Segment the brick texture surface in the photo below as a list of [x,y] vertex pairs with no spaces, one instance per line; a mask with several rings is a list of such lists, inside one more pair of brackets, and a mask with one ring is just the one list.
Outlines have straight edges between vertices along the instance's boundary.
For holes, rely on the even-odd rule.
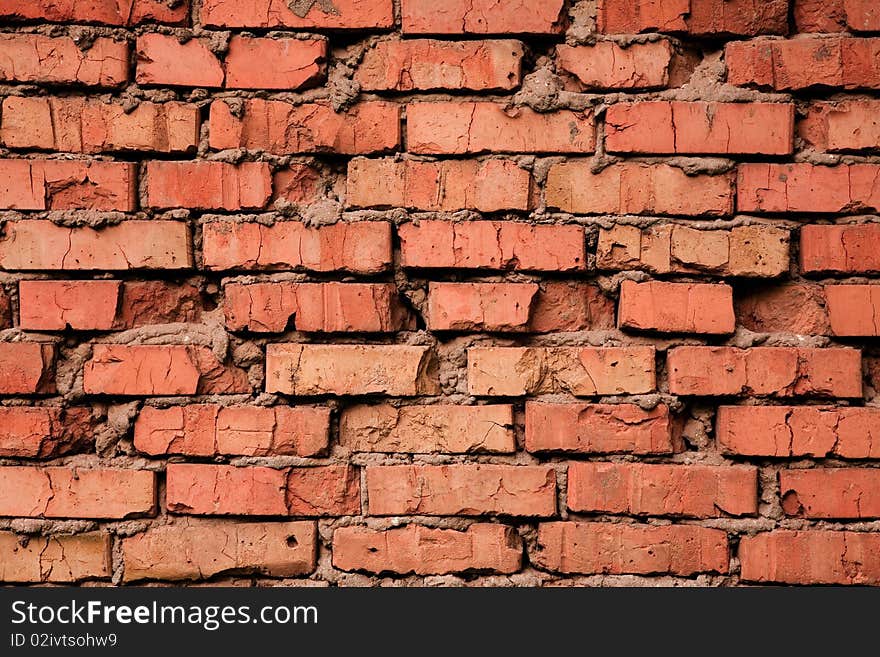
[[880,9],[871,0],[0,0],[0,585],[599,586],[880,585],[880,99]]

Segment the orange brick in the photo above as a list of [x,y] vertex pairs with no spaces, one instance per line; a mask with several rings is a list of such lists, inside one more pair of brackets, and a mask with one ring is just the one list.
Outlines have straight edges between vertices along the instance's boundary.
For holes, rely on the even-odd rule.
[[210,88],[219,88],[224,86],[224,71],[221,62],[204,41],[194,38],[182,43],[174,36],[155,33],[149,33],[138,37],[136,48],[137,65],[135,81],[141,85],[205,87]]
[[431,330],[484,331],[508,331],[525,330],[529,321],[531,307],[539,288],[537,284],[483,283],[433,283],[429,285],[427,324]]
[[799,135],[815,149],[832,152],[843,152],[875,149],[880,140],[880,101],[870,100],[846,100],[833,103],[815,103],[809,109],[805,118],[799,123]]
[[264,89],[293,90],[313,85],[321,81],[326,75],[327,41],[319,38],[311,39],[259,38],[241,36],[232,36],[225,59],[225,87],[237,89]]
[[0,535],[0,581],[7,583],[54,583],[67,584],[93,579],[109,579],[112,573],[110,553],[110,534],[96,532],[70,535],[44,536],[20,536],[4,530]]
[[78,330],[111,330],[115,324],[122,283],[118,281],[105,280],[91,281],[56,281],[40,280],[24,281],[19,282],[20,326],[27,330],[63,330],[68,327]]
[[800,267],[803,274],[830,273],[869,273],[880,272],[880,251],[875,247],[880,236],[880,224],[853,224],[849,225],[804,225],[800,232]]
[[29,342],[0,342],[0,394],[47,394],[56,392],[54,371],[55,361],[55,348],[53,344]]
[[332,5],[319,1],[292,4],[284,0],[249,0],[230,3],[226,0],[202,0],[200,15],[202,24],[212,27],[259,27],[263,28],[282,27],[310,29],[358,30],[363,29],[386,29],[394,26],[394,13],[392,0],[333,0]]
[[621,283],[618,313],[618,326],[624,329],[678,333],[715,334],[734,333],[735,325],[731,286],[721,284],[671,283],[652,281],[642,283],[626,280]]
[[470,394],[484,396],[512,396],[567,393],[579,396],[630,394],[643,394],[653,391],[656,385],[655,378],[654,347],[579,347],[473,347],[468,350],[468,389]]
[[402,27],[404,34],[430,34],[434,35],[457,34],[519,34],[552,35],[561,32],[563,27],[563,0],[547,0],[538,4],[524,3],[520,0],[447,0],[443,6],[443,11],[438,11],[437,5],[429,0],[403,0],[401,8],[402,18]]
[[625,48],[611,41],[599,41],[591,45],[578,46],[558,45],[556,61],[561,69],[575,76],[586,90],[610,90],[661,89],[670,85],[675,52],[669,40],[662,40],[642,44],[634,43]]
[[91,409],[76,407],[30,407],[10,406],[0,408],[0,456],[18,458],[48,458],[62,455],[90,445],[94,440],[93,427],[91,421]]
[[813,165],[804,163],[786,165],[750,163],[739,165],[737,185],[737,210],[747,212],[847,213],[871,211],[880,209],[880,165],[866,164],[839,165],[834,167]]
[[148,190],[147,205],[154,208],[182,208],[224,210],[259,209],[267,206],[272,194],[272,180],[269,165],[264,162],[246,162],[236,165],[223,162],[186,162],[152,161],[147,163],[145,176]]
[[833,335],[844,336],[880,336],[880,286],[868,285],[833,285],[825,287],[829,316]]
[[727,515],[738,516],[757,514],[757,467],[733,466],[665,465],[618,463],[570,463],[568,473],[568,509],[578,512],[597,512],[636,515],[687,516],[705,518]]
[[880,471],[866,468],[820,468],[804,470],[782,470],[779,474],[780,492],[783,510],[789,515],[813,518],[830,518],[855,519],[880,517]]
[[60,84],[77,84],[89,86],[116,87],[128,82],[128,43],[102,37],[97,38],[90,47],[83,51],[71,37],[60,37],[54,38],[37,34],[0,33],[0,80],[18,82]]
[[759,3],[752,0],[664,0],[660,2],[653,0],[600,0],[598,11],[598,30],[603,33],[682,32],[700,36],[721,35],[733,35],[752,36],[760,34],[786,34],[788,30],[788,0],[765,0]]
[[132,163],[99,161],[0,159],[0,208],[23,210],[84,210],[129,212],[136,208],[136,170]]
[[827,308],[826,296],[822,286],[805,284],[775,284],[771,286],[752,289],[738,296],[735,300],[735,308],[738,322],[744,327],[754,332],[765,333],[783,332],[804,335],[831,335],[831,329]]
[[86,4],[73,0],[7,0],[0,9],[0,17],[15,20],[32,20],[56,22],[93,23],[115,26],[131,26],[146,22],[177,24],[185,23],[189,10],[189,0],[173,3],[173,7],[163,0],[94,0]]

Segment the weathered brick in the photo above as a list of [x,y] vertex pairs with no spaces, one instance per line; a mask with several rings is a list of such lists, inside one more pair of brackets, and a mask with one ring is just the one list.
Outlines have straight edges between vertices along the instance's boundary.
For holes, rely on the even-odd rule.
[[550,522],[539,525],[536,550],[531,556],[532,561],[541,568],[563,573],[604,574],[630,574],[651,575],[660,573],[687,576],[703,572],[727,573],[729,558],[727,534],[722,530],[686,525],[655,526],[581,522]]
[[315,522],[233,523],[196,520],[188,520],[169,525],[155,527],[121,540],[124,566],[123,580],[127,582],[147,579],[170,580],[198,580],[230,572],[286,577],[309,574],[315,570],[317,535]]
[[2,342],[0,346],[0,394],[47,394],[55,392],[55,348],[53,344],[30,342]]
[[417,223],[405,223],[399,227],[402,266],[415,268],[512,269],[543,271],[571,271],[584,269],[586,260],[584,228],[576,225],[537,225],[508,221],[470,221],[454,222],[439,220],[421,220]]
[[243,148],[285,155],[296,153],[311,153],[370,154],[393,150],[400,145],[400,107],[392,103],[371,101],[359,102],[343,113],[336,113],[328,103],[308,103],[296,105],[281,101],[258,99],[245,100],[242,113],[237,117],[225,101],[220,100],[212,102],[210,112],[210,146],[218,150]]
[[592,112],[579,112],[560,110],[550,113],[539,113],[524,107],[507,110],[501,104],[490,102],[420,102],[407,105],[407,147],[410,152],[420,154],[475,154],[489,152],[534,153],[592,153],[595,147],[595,132]]
[[0,456],[18,458],[46,458],[58,456],[74,451],[88,444],[94,440],[91,422],[91,412],[89,408],[72,407],[64,408],[56,406],[46,407],[31,407],[12,406],[0,408]]
[[626,279],[621,283],[618,310],[618,324],[619,328],[647,331],[706,334],[730,334],[735,328],[732,287],[722,284],[674,283],[651,281],[640,283]]
[[290,270],[303,269],[321,272],[346,271],[361,273],[376,273],[386,270],[391,262],[391,226],[388,222],[368,221],[317,226],[311,226],[295,221],[279,221],[271,225],[249,222],[211,221],[203,225],[203,247],[205,268],[212,270],[240,269],[245,270]]
[[592,171],[590,162],[581,159],[552,165],[544,188],[548,207],[579,214],[648,214],[698,216],[720,216],[732,214],[734,197],[733,176],[729,174],[711,175],[704,174],[688,175],[673,165],[632,162],[612,164],[597,174]]
[[366,51],[354,78],[364,91],[461,90],[487,91],[494,90],[512,90],[520,85],[522,72],[523,44],[516,40],[495,40],[452,42],[428,39],[379,41]]
[[529,331],[540,333],[561,331],[604,330],[615,328],[615,302],[605,295],[599,286],[590,283],[555,281],[546,281],[541,285],[534,302],[528,326]]
[[774,406],[720,406],[716,420],[716,434],[719,445],[727,452],[747,456],[794,457],[869,459],[880,458],[880,409],[871,407]]
[[163,269],[172,270],[188,268],[192,266],[188,226],[184,222],[148,220],[130,220],[96,229],[88,226],[75,227],[61,226],[46,220],[7,221],[3,226],[3,233],[0,237],[0,269],[13,271],[76,270],[121,271],[135,269]]
[[858,349],[840,348],[815,349],[811,348],[765,347],[750,348],[685,346],[672,349],[668,355],[669,389],[672,394],[713,396],[724,395],[774,396],[785,397],[806,395],[822,397],[862,397],[861,353]]
[[196,105],[175,102],[159,103],[142,102],[129,113],[119,104],[75,97],[25,97],[9,96],[3,100],[0,130],[0,142],[11,148],[36,149],[89,153],[124,151],[146,151],[166,153],[180,153],[194,150],[198,144],[200,119]]
[[327,43],[326,39],[263,38],[232,36],[225,59],[225,87],[237,89],[262,89],[293,90],[309,86],[321,81],[326,76]]
[[764,39],[730,42],[725,49],[725,58],[728,68],[728,83],[741,86],[752,85],[781,91],[806,89],[818,86],[840,88],[850,90],[880,88],[880,38],[829,37],[825,38],[806,38],[786,40]]
[[790,234],[788,230],[766,224],[741,226],[730,229],[700,230],[681,224],[662,224],[646,228],[618,224],[611,228],[599,228],[596,263],[599,269],[612,270],[643,269],[657,274],[680,273],[704,273],[748,277],[777,277],[789,271]]
[[131,163],[65,160],[0,160],[0,208],[23,210],[84,210],[129,212],[136,208],[136,167]]
[[880,209],[880,165],[860,164],[830,166],[819,166],[806,163],[790,164],[771,164],[750,163],[739,165],[737,185],[737,210],[747,212],[849,213],[874,211]]
[[746,581],[795,584],[880,585],[880,538],[877,534],[842,531],[785,531],[761,532],[753,537],[745,536],[740,541],[738,555],[742,565],[741,578]]
[[539,288],[536,283],[433,283],[429,284],[427,324],[431,330],[484,331],[521,331],[527,329],[531,308]]
[[829,320],[825,293],[821,285],[797,284],[775,285],[750,289],[737,295],[735,302],[737,321],[748,330],[761,333],[783,332],[804,335],[831,335],[831,326]]
[[753,36],[761,34],[787,34],[789,0],[662,0],[600,0],[598,11],[598,28],[600,32],[633,34],[643,32],[657,32],[686,33],[703,36],[716,35],[732,35]]
[[391,345],[331,345],[286,343],[266,345],[266,391],[298,396],[327,394],[346,395],[384,394],[394,396],[411,396],[437,394],[439,388],[436,360],[430,348],[426,347]]
[[67,327],[78,330],[111,330],[114,326],[122,282],[109,280],[77,281],[24,280],[19,282],[20,322],[21,327],[28,330],[63,330]]
[[77,84],[89,86],[116,87],[128,82],[128,43],[103,37],[96,38],[89,48],[83,49],[70,37],[50,37],[37,34],[0,33],[0,80],[16,82],[60,84]]
[[844,7],[844,0],[793,0],[793,7],[792,12],[797,30],[797,32],[816,33],[832,33],[844,31],[846,26],[846,11]]
[[346,199],[348,208],[404,208],[428,211],[455,211],[469,209],[485,212],[495,212],[503,210],[529,210],[532,206],[532,175],[511,160],[455,160],[433,161],[355,158],[349,162]]
[[563,31],[564,0],[546,0],[540,3],[532,3],[521,0],[448,0],[440,7],[430,0],[403,0],[401,9],[402,17],[402,27],[404,34],[519,34],[552,35]]
[[880,100],[845,100],[840,102],[828,103],[816,103],[810,106],[806,116],[799,124],[798,133],[809,145],[818,150],[833,152],[843,152],[865,150],[875,150],[880,140]]
[[646,102],[613,104],[606,110],[606,147],[609,152],[632,153],[681,154],[747,154],[784,155],[793,152],[794,105],[778,103],[738,103],[659,101]]
[[93,579],[108,579],[112,573],[110,553],[110,534],[98,532],[69,535],[45,536],[20,536],[4,530],[0,535],[0,581],[8,583],[55,583],[66,584]]
[[787,515],[820,518],[860,519],[880,517],[880,471],[872,468],[818,468],[802,470],[781,470],[778,475],[783,509]]
[[875,32],[880,31],[880,9],[873,0],[843,0],[843,3],[847,18],[847,24],[853,31],[860,32]]
[[147,205],[154,208],[187,208],[209,210],[221,210],[261,209],[267,205],[272,195],[272,180],[270,166],[264,162],[246,162],[235,165],[223,162],[188,162],[152,161],[147,163],[145,177],[148,192]]
[[202,24],[212,27],[257,27],[266,28],[281,27],[311,29],[331,29],[350,30],[391,28],[394,24],[393,0],[333,0],[329,2],[322,0],[298,0],[292,3],[285,0],[241,0],[231,3],[226,0],[202,0],[200,13]]
[[568,509],[578,512],[598,512],[637,515],[685,516],[707,518],[729,515],[736,516],[753,515],[757,514],[757,468],[742,466],[662,465],[635,463],[606,463],[580,462],[570,464],[568,470]]
[[520,570],[522,559],[522,540],[513,528],[502,525],[477,523],[462,531],[447,529],[434,529],[413,524],[400,528],[378,531],[362,527],[341,527],[335,530],[333,537],[333,565],[341,570],[424,575],[480,571],[504,573],[512,573]]
[[396,286],[392,284],[267,282],[246,284],[231,283],[225,286],[224,310],[227,328],[236,331],[246,330],[259,333],[295,330],[308,332],[394,332],[411,326],[411,319],[400,300]]
[[86,362],[83,369],[83,389],[87,394],[164,396],[185,395],[251,393],[251,387],[245,370],[219,362],[209,347],[190,345],[137,345],[95,344],[91,359]]
[[468,348],[468,389],[471,395],[499,396],[511,396],[568,393],[577,396],[641,394],[653,391],[656,385],[654,347],[629,347],[483,347]]
[[557,66],[576,77],[586,90],[644,90],[665,88],[670,85],[675,55],[674,48],[667,39],[643,44],[634,43],[625,47],[611,41],[599,41],[591,45],[577,46],[557,45]]
[[370,466],[366,472],[370,515],[454,515],[472,516],[493,515],[539,517],[553,516],[556,511],[556,474],[552,467],[480,464],[430,466],[426,465]]
[[119,519],[135,516],[154,515],[156,508],[156,477],[154,472],[146,470],[94,468],[4,466],[0,470],[0,516],[47,518]]
[[141,85],[205,87],[210,88],[219,88],[224,86],[224,69],[218,57],[209,48],[206,41],[194,38],[182,43],[178,38],[171,35],[149,33],[138,37],[136,47],[137,67],[135,81]]
[[525,448],[531,452],[668,454],[679,450],[679,437],[668,407],[663,403],[650,410],[645,410],[633,404],[587,404],[577,403],[555,404],[528,402],[526,406],[525,425]]
[[308,457],[323,454],[328,447],[330,412],[328,408],[276,406],[272,407],[238,406],[222,407],[210,404],[164,408],[143,407],[134,425],[134,445],[138,450],[151,455],[180,454],[196,456],[231,455],[260,456],[275,456],[282,455]]
[[513,408],[507,405],[469,406],[445,405],[424,405],[397,407],[388,404],[351,406],[343,409],[340,419],[340,444],[356,452],[411,453],[514,453],[516,449],[513,427]]
[[832,331],[836,336],[880,336],[880,285],[833,285],[825,287],[825,292]]
[[131,26],[147,22],[163,23],[176,25],[185,22],[190,8],[189,0],[172,3],[168,3],[161,0],[95,0],[85,3],[74,0],[7,0],[0,9],[0,18],[16,20],[33,20],[53,22],[94,23],[113,26]]
[[800,233],[800,268],[804,274],[832,273],[873,273],[880,272],[880,251],[875,247],[880,239],[880,224],[864,224],[836,225],[807,225],[802,227]]
[[169,511],[193,515],[324,516],[356,515],[360,513],[360,495],[357,469],[346,465],[338,465],[276,469],[265,467],[239,467],[222,465],[174,463],[168,465],[166,498]]

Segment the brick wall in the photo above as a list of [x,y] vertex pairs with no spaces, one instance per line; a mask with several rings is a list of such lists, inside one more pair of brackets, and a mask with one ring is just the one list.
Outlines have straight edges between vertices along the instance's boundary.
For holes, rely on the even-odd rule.
[[193,583],[319,585],[880,584],[880,283],[880,99],[880,9],[874,0],[100,0],[4,0],[0,13],[0,581],[15,583]]

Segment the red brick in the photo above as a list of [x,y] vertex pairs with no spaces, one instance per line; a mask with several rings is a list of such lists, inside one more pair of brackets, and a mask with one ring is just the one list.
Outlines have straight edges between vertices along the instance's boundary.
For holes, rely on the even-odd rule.
[[316,566],[317,534],[315,522],[230,523],[210,520],[187,520],[170,525],[153,527],[144,532],[122,539],[122,551],[124,566],[123,581],[153,580],[197,580],[231,572],[286,577],[305,575],[314,571]]
[[507,405],[469,406],[445,405],[422,405],[397,407],[387,404],[350,406],[343,409],[340,419],[340,444],[356,452],[407,453],[510,453],[517,451],[513,430],[513,408]]
[[191,266],[188,227],[184,222],[148,220],[130,220],[96,229],[88,226],[76,227],[61,226],[45,220],[26,220],[5,223],[3,233],[0,237],[0,269],[29,271],[44,270],[78,270],[185,269]]
[[584,228],[576,225],[533,225],[510,221],[471,221],[453,222],[441,220],[420,220],[419,223],[404,223],[398,228],[401,244],[401,262],[404,267],[426,268],[493,269],[512,269],[542,271],[574,271],[584,269],[586,260]]
[[66,584],[92,579],[109,579],[112,573],[109,534],[97,532],[69,535],[43,536],[20,536],[4,530],[0,535],[0,582],[13,583],[55,583]]
[[203,225],[204,266],[211,270],[241,269],[246,270],[292,270],[303,269],[322,272],[345,271],[360,273],[374,273],[385,271],[391,263],[391,228],[388,222],[368,221],[317,226],[310,226],[294,221],[279,221],[271,225],[248,223],[213,221]]
[[435,358],[429,347],[390,345],[330,345],[285,343],[266,345],[266,391],[298,396],[327,394],[342,395],[384,394],[392,396],[412,396],[436,394],[439,388]]
[[539,525],[536,551],[530,557],[538,567],[561,573],[654,575],[659,573],[686,576],[704,572],[727,573],[729,560],[727,536],[723,530],[684,525],[650,526],[584,522],[552,522]]
[[404,208],[427,211],[451,212],[468,209],[484,212],[495,212],[503,210],[529,210],[532,206],[532,178],[530,173],[510,160],[493,159],[484,161],[470,160],[422,161],[411,160],[355,158],[349,162],[347,184],[347,207],[352,208]]
[[525,0],[448,0],[440,7],[430,0],[402,0],[402,27],[404,34],[545,34],[552,35],[562,32],[564,17],[564,0],[546,0],[540,3],[532,3]]
[[392,103],[369,101],[359,103],[343,113],[337,113],[326,103],[308,103],[296,105],[281,101],[257,99],[244,100],[243,113],[236,117],[227,103],[221,100],[212,103],[210,113],[210,147],[218,150],[243,148],[285,155],[296,153],[313,153],[368,154],[394,150],[400,143],[400,107]]
[[699,230],[683,224],[660,224],[645,228],[619,224],[609,228],[599,228],[596,264],[599,269],[612,271],[642,269],[658,274],[679,273],[704,273],[748,277],[776,277],[789,272],[790,231],[767,224],[740,226],[730,229]]
[[6,291],[0,285],[0,329],[10,328],[12,325],[12,314],[10,298]]
[[603,33],[686,32],[695,35],[731,35],[754,36],[760,34],[786,34],[788,30],[788,0],[661,0],[600,0],[598,12],[598,30]]
[[548,517],[556,514],[556,474],[553,468],[545,466],[521,466],[513,465],[470,464],[430,466],[426,465],[369,466],[366,475],[370,515],[424,515],[475,516],[490,515]]
[[169,464],[167,468],[167,503],[169,511],[193,515],[330,516],[356,515],[360,513],[360,495],[357,469],[346,465],[338,465],[276,469],[265,467],[242,467],[202,464]]
[[155,324],[184,323],[199,323],[205,303],[198,288],[186,282],[162,281],[128,281],[123,284],[122,293],[114,327],[125,329]]
[[553,404],[528,402],[526,406],[525,425],[525,448],[531,452],[669,454],[679,450],[677,433],[667,405],[661,404],[648,411],[633,404],[585,404],[579,403]]
[[815,103],[809,108],[806,118],[799,123],[799,134],[809,145],[818,150],[833,152],[843,152],[875,149],[880,140],[880,101],[870,100],[847,100],[833,103]]
[[461,531],[450,529],[434,529],[413,524],[400,528],[378,531],[363,527],[341,527],[335,530],[333,537],[333,566],[346,571],[365,571],[378,574],[389,572],[400,574],[434,575],[474,571],[512,573],[520,570],[522,559],[522,540],[514,529],[503,525],[476,523]]
[[307,206],[312,203],[324,200],[324,184],[322,171],[312,164],[297,162],[292,162],[287,167],[277,170],[273,175],[273,202],[281,201],[289,206]]
[[120,104],[74,97],[20,97],[10,96],[3,100],[0,142],[11,148],[38,149],[90,153],[136,150],[168,153],[193,151],[199,142],[199,109],[194,105],[174,102],[160,103],[142,102],[128,114]]
[[753,85],[780,90],[797,90],[820,86],[842,88],[847,90],[880,88],[880,38],[831,37],[827,38],[805,38],[786,40],[757,39],[750,41],[739,41],[728,43],[724,52],[728,68],[728,82],[738,86]]
[[109,280],[87,281],[56,281],[40,280],[26,281],[19,282],[20,320],[20,327],[27,330],[63,330],[68,327],[78,330],[111,330],[114,326],[122,282]]
[[49,518],[121,519],[134,516],[154,515],[156,509],[156,477],[153,471],[97,468],[44,467],[6,466],[0,469],[0,516]]
[[621,284],[618,311],[618,327],[625,329],[677,333],[716,334],[734,333],[735,325],[731,286],[722,284],[674,283],[654,281],[639,283],[625,279]]
[[787,515],[800,516],[811,518],[830,518],[855,519],[880,517],[880,470],[861,468],[819,468],[806,470],[783,470],[779,472],[780,493],[783,509]]
[[876,534],[842,531],[775,531],[760,533],[753,537],[745,536],[740,541],[738,555],[742,565],[741,577],[745,581],[796,584],[880,585],[880,537]]
[[23,210],[84,210],[129,212],[136,209],[136,166],[130,163],[65,160],[50,160],[0,159],[0,208]]
[[806,225],[801,228],[800,237],[800,266],[803,274],[825,273],[869,273],[880,272],[880,251],[876,248],[880,235],[880,224],[853,224],[849,225]]
[[84,50],[70,37],[53,38],[37,34],[25,34],[5,33],[0,35],[0,80],[33,83],[70,84],[111,87],[119,86],[128,81],[128,43],[102,37],[95,39],[91,46]]
[[229,284],[225,286],[224,310],[227,328],[234,331],[271,332],[281,333],[292,330],[308,332],[394,332],[412,325],[410,319],[399,298],[397,288],[392,284],[267,282],[247,284]]
[[177,86],[219,88],[224,86],[224,72],[223,67],[217,56],[211,51],[205,41],[193,38],[183,43],[175,36],[155,33],[150,33],[138,37],[136,48],[137,65],[135,82],[142,85]]
[[578,46],[558,45],[556,49],[556,62],[558,67],[576,77],[586,90],[610,90],[661,89],[670,85],[675,52],[670,42],[665,40],[641,44],[635,43],[624,47],[611,41],[599,41],[591,45]]
[[656,389],[654,347],[628,347],[484,347],[468,348],[468,389],[470,394],[485,396],[512,396],[567,393],[577,396],[586,396],[648,393]]
[[260,456],[276,456],[283,455],[307,457],[323,454],[328,447],[330,410],[326,408],[280,406],[272,407],[238,406],[222,407],[210,404],[164,408],[143,407],[134,425],[134,447],[140,451],[152,455],[179,454],[198,456],[231,455]]
[[846,12],[847,20],[847,24],[853,31],[860,32],[875,32],[880,31],[880,7],[872,0],[843,0],[843,4]]
[[300,0],[292,3],[285,0],[241,0],[231,3],[226,0],[202,0],[200,15],[203,25],[213,27],[260,27],[264,28],[281,27],[312,29],[334,29],[347,30],[392,28],[394,24],[393,0]]
[[251,393],[251,387],[245,370],[219,362],[209,347],[190,345],[135,345],[96,344],[93,348],[92,358],[85,363],[83,371],[83,389],[87,394],[167,396],[182,395]]
[[569,464],[567,507],[574,512],[598,512],[637,515],[664,515],[708,518],[726,515],[740,516],[757,514],[757,468],[742,466],[659,465],[636,463],[606,463],[581,462]]
[[716,436],[719,445],[727,452],[747,456],[795,457],[804,456],[818,458],[834,457],[853,459],[880,459],[880,409],[867,407],[777,406],[721,406],[718,410],[716,422]]
[[844,0],[793,0],[793,15],[798,32],[817,33],[832,33],[845,31],[846,21],[846,11],[844,7]]
[[825,287],[829,316],[833,334],[839,336],[880,336],[880,285],[833,285]]
[[605,295],[599,286],[588,283],[556,281],[546,281],[541,285],[534,303],[528,327],[530,331],[541,333],[561,331],[572,331],[613,329],[615,325],[615,302]]
[[722,216],[732,214],[734,197],[733,178],[732,174],[710,175],[704,174],[688,175],[682,170],[671,165],[628,162],[612,164],[598,173],[591,171],[592,162],[585,160],[573,160],[550,167],[545,189],[546,200],[548,207],[579,214],[650,214],[696,216]]
[[0,408],[0,456],[18,458],[49,458],[69,453],[87,445],[94,440],[91,422],[91,412],[90,408],[68,407],[29,407],[12,406]]
[[239,89],[266,89],[293,90],[314,85],[326,76],[327,40],[321,39],[255,38],[235,35],[230,41],[225,60],[225,87]]
[[47,394],[56,392],[54,371],[55,361],[55,348],[53,344],[29,342],[2,342],[0,346],[0,394]]
[[746,154],[783,155],[793,151],[794,105],[778,103],[738,103],[655,101],[613,104],[606,110],[606,147],[609,152],[673,154]]
[[779,332],[803,335],[830,335],[831,327],[829,320],[825,294],[821,286],[804,284],[785,284],[756,288],[738,295],[735,301],[737,321],[748,330],[761,333],[772,333]]
[[493,40],[454,42],[426,39],[379,41],[366,51],[355,76],[355,81],[366,91],[399,91],[448,89],[482,91],[515,89],[521,83],[523,44],[516,40]]
[[157,208],[187,208],[209,210],[261,209],[267,205],[272,195],[272,180],[270,166],[264,162],[246,162],[236,165],[223,162],[204,161],[195,162],[150,161],[146,164],[147,206]]
[[551,113],[538,113],[524,106],[506,111],[503,105],[491,102],[420,102],[407,105],[407,147],[410,152],[420,154],[473,154],[489,152],[532,153],[593,153],[595,146],[595,132],[592,112],[575,112],[561,109]]
[[858,349],[838,348],[814,349],[807,348],[763,347],[744,349],[729,347],[687,347],[673,348],[669,353],[667,363],[669,374],[669,389],[672,394],[713,396],[722,395],[778,396],[783,397],[806,395],[822,397],[862,397],[861,354]]
[[181,24],[186,21],[189,10],[189,0],[171,3],[160,0],[95,0],[85,3],[74,0],[7,0],[0,9],[0,18],[16,20],[34,20],[50,22],[94,23],[113,26],[131,26],[146,22]]
[[518,284],[510,283],[433,283],[429,284],[427,323],[430,330],[486,331],[521,331],[527,329],[531,308],[539,288],[537,284],[529,283]]
[[737,185],[737,210],[747,212],[845,213],[873,211],[880,209],[880,165],[870,164],[839,165],[834,167],[813,165],[807,163],[791,164],[771,164],[749,163],[739,165]]

